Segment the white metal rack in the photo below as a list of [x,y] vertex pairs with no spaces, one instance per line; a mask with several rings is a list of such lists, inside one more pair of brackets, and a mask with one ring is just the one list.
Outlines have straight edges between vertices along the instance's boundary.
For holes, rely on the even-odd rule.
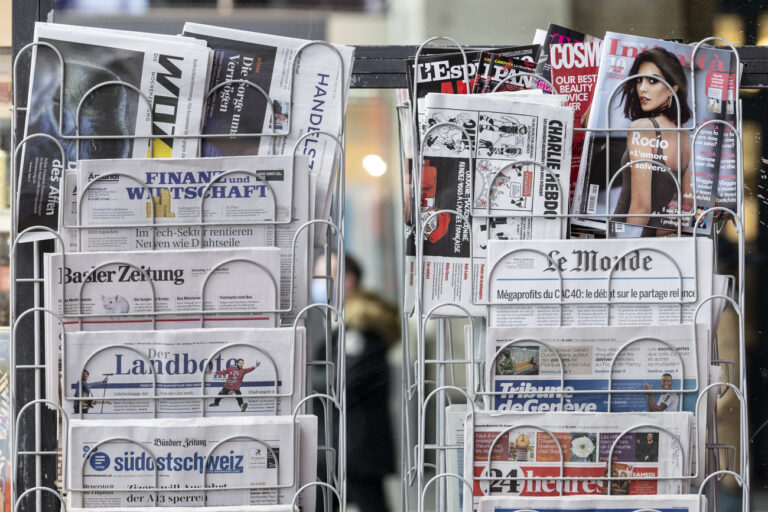
[[[51,250],[51,239],[56,244],[55,250],[65,255],[63,240],[56,230],[43,226],[33,226],[20,232],[16,230],[20,190],[15,181],[19,153],[26,144],[43,142],[54,144],[60,152],[66,169],[66,156],[61,141],[76,141],[76,156],[81,141],[118,139],[153,140],[161,136],[140,134],[126,136],[122,135],[80,134],[80,120],[83,103],[94,92],[105,87],[123,87],[138,95],[139,100],[150,103],[145,94],[129,83],[114,81],[105,82],[92,87],[80,98],[76,110],[75,134],[61,134],[64,100],[63,87],[60,87],[59,133],[54,136],[47,134],[31,134],[19,140],[15,116],[26,109],[18,106],[18,64],[28,50],[51,51],[58,57],[60,85],[64,83],[65,68],[63,56],[52,43],[29,43],[20,50],[14,61],[14,78],[11,139],[12,198],[11,301],[11,402],[15,403],[21,385],[25,393],[32,387],[31,398],[14,414],[10,437],[14,476],[12,495],[14,510],[54,510],[56,504],[66,505],[66,463],[60,467],[61,488],[54,487],[50,468],[55,467],[57,458],[67,456],[65,447],[57,447],[43,433],[57,423],[66,428],[70,417],[56,401],[44,396],[43,331],[42,318],[51,315],[61,327],[66,319],[73,319],[81,325],[83,320],[94,315],[82,313],[82,284],[79,290],[80,304],[77,314],[59,314],[44,307],[42,288],[45,279],[41,267],[42,254]],[[294,254],[298,237],[304,236],[314,245],[311,235],[314,228],[325,229],[326,275],[314,277],[327,279],[328,302],[324,304],[311,304],[298,312],[294,321],[287,326],[295,329],[311,311],[322,313],[325,323],[325,359],[307,362],[307,371],[313,367],[325,373],[325,389],[313,391],[308,383],[307,395],[291,413],[296,425],[296,417],[308,403],[317,402],[325,412],[321,430],[323,434],[319,453],[324,455],[327,481],[311,482],[299,488],[293,499],[294,506],[300,494],[313,487],[321,492],[325,510],[332,510],[336,501],[339,510],[346,509],[346,391],[344,339],[344,207],[345,105],[340,105],[339,133],[316,131],[305,134],[296,143],[291,154],[295,157],[297,148],[305,138],[323,136],[334,142],[337,165],[331,176],[332,189],[328,218],[311,220],[300,226],[293,238],[292,249]],[[225,260],[210,271],[202,283],[200,309],[192,312],[157,311],[154,304],[151,312],[139,314],[151,319],[153,326],[159,316],[180,314],[198,316],[201,328],[205,326],[205,318],[222,312],[204,308],[205,287],[217,268],[233,260]],[[226,134],[204,134],[201,127],[196,134],[163,136],[163,138],[244,139],[285,136],[290,130],[290,118],[286,132]],[[323,46],[338,58],[341,77],[347,76],[341,56],[337,49],[323,41],[310,41],[294,53],[292,68],[295,74],[297,61],[303,50],[311,46]],[[240,84],[257,90],[268,105],[274,126],[273,102],[263,89],[248,80],[226,80],[208,92],[206,99],[218,89],[230,84]],[[288,308],[280,308],[281,298],[277,295],[274,306],[265,311],[244,311],[239,313],[289,313],[294,303],[293,286],[288,289]],[[232,223],[238,225],[271,225],[274,229],[287,221],[277,219],[275,197],[273,192],[273,220]],[[79,231],[96,227],[79,216],[76,226],[62,226]],[[152,231],[159,227],[155,222],[154,205],[151,201],[151,218],[146,224],[136,225]],[[30,272],[19,275],[21,251],[31,264]],[[213,224],[203,221],[204,196],[201,196],[201,222],[178,225],[202,227]],[[153,400],[155,412],[158,399],[171,400],[173,396],[158,396],[155,387],[151,396],[140,400]],[[331,252],[338,254],[335,281],[331,279]],[[17,356],[21,346],[32,347],[32,358]],[[17,304],[28,296],[32,304],[18,313]],[[339,322],[337,341],[334,350],[332,320]],[[23,433],[34,431],[34,447],[23,446],[29,437]],[[259,397],[277,400],[283,395],[276,391]],[[98,268],[120,263],[119,252],[115,257]],[[79,192],[79,202],[91,185],[101,178],[96,178]],[[82,397],[82,387],[77,395],[68,399],[82,402],[91,398]],[[279,483],[274,489],[291,487],[294,483]],[[294,482],[299,460],[298,449],[294,464]],[[145,280],[152,284],[144,270],[136,268]],[[213,398],[203,390],[197,399]],[[158,493],[156,486],[139,492]],[[201,490],[207,491],[204,471]],[[259,263],[248,260],[250,264],[263,271]],[[83,464],[94,451],[95,445],[83,459]],[[97,226],[124,228],[127,225]],[[148,360],[148,355],[137,352],[139,356]],[[262,441],[253,438],[254,443],[264,445]],[[271,192],[270,183],[262,180]],[[294,280],[292,264],[290,282]],[[274,276],[269,276],[275,289]],[[61,338],[67,337],[62,327]],[[104,439],[100,444],[116,440]]]
[[[402,405],[404,417],[402,432],[402,510],[447,510],[447,480],[455,480],[460,488],[469,489],[471,495],[474,482],[482,485],[499,477],[488,476],[490,467],[480,476],[469,480],[460,474],[447,472],[445,454],[449,451],[465,450],[463,446],[445,444],[446,437],[444,412],[451,393],[465,401],[470,414],[465,428],[474,429],[473,411],[483,408],[477,398],[495,395],[488,383],[492,370],[475,359],[476,332],[480,332],[468,311],[459,304],[447,302],[437,304],[428,311],[423,311],[423,244],[425,223],[417,212],[413,216],[413,226],[404,228],[403,248],[415,244],[415,307],[410,311],[405,301],[403,309],[403,370]],[[736,147],[737,212],[721,207],[710,208],[695,218],[697,227],[709,213],[717,212],[733,221],[738,233],[738,272],[729,294],[700,298],[700,306],[719,300],[731,306],[738,317],[739,372],[735,377],[730,370],[735,362],[719,359],[716,334],[713,335],[712,358],[710,362],[724,367],[724,382],[707,385],[697,384],[696,389],[679,389],[676,393],[697,393],[696,411],[708,391],[718,388],[721,397],[731,390],[739,400],[740,443],[738,464],[733,455],[737,448],[719,443],[716,408],[709,413],[707,435],[707,470],[697,454],[697,476],[667,477],[682,480],[692,480],[698,477],[704,477],[699,493],[709,492],[710,509],[718,510],[717,495],[710,484],[714,478],[718,481],[730,475],[742,489],[742,510],[749,511],[749,444],[747,406],[747,385],[745,373],[744,300],[744,270],[745,246],[743,221],[744,201],[743,154],[741,134],[741,101],[737,105],[735,127],[724,121],[709,121],[696,128],[672,128],[679,134],[693,133],[694,141],[704,127],[716,124],[724,125],[735,134]],[[401,147],[403,206],[409,199],[411,208],[418,212],[424,142],[430,131],[445,126],[455,128],[466,140],[472,141],[465,129],[457,123],[442,122],[425,128],[420,140],[417,111],[412,108],[410,127],[400,122],[401,141],[410,137],[411,148]],[[454,315],[468,318],[470,336],[465,341],[466,359],[454,358],[449,319],[444,317],[436,319],[435,359],[427,358],[426,324],[432,317],[440,314],[439,310],[448,306],[461,312]],[[504,433],[522,427],[541,430],[552,437],[561,454],[560,477],[516,477],[520,480],[579,480],[587,477],[563,477],[563,448],[552,433],[533,425],[515,425],[497,436],[489,451],[488,460],[495,444]],[[467,57],[461,45],[449,37],[428,38],[416,51],[415,69],[423,50],[435,41],[443,41],[457,48],[463,55],[466,82]],[[695,45],[693,56],[706,43],[722,42],[734,52],[738,85],[741,71],[738,53],[731,44],[719,38],[708,38]],[[563,390],[564,372],[562,360],[556,350],[539,340],[518,339],[508,344],[529,343],[538,344],[555,354],[561,369],[559,377]],[[549,218],[559,218],[563,222],[584,215],[568,213],[564,194],[560,191],[560,211]],[[615,389],[606,390],[582,390],[577,392],[607,395],[609,410],[613,394],[629,392]],[[469,369],[465,386],[456,384],[455,370],[457,366]],[[439,210],[430,215],[448,214],[455,217],[456,222],[469,222],[468,218],[452,210]],[[657,214],[651,216],[691,220],[693,215],[679,211],[675,215]],[[409,172],[408,155],[412,158],[411,173],[413,186],[409,192],[405,188],[405,175]],[[608,191],[623,167],[611,175],[607,165],[605,182]],[[648,161],[671,174],[680,191],[680,170],[676,175],[668,168],[653,161]],[[414,348],[407,326],[409,318],[416,322],[416,337]],[[603,126],[592,130],[609,133],[626,130],[611,127],[607,119]],[[596,479],[605,482],[610,495],[612,481],[628,478],[606,476]],[[529,164],[538,166],[544,174],[553,172],[537,162],[515,162],[506,166]],[[428,420],[428,405],[436,403],[436,416],[433,423]],[[427,443],[426,431],[434,425],[436,442]],[[636,339],[626,343],[613,357],[611,368],[620,352],[635,342],[649,340]],[[620,434],[611,447],[611,454],[620,438],[643,425],[638,425]],[[428,509],[426,499],[429,491],[435,491],[434,502]],[[493,174],[486,188],[490,189],[503,168]],[[417,98],[418,81],[414,79],[412,98]],[[436,454],[434,463],[426,462],[429,451]],[[427,370],[430,366],[435,368],[433,380],[429,380]],[[613,214],[606,213],[593,216],[606,218],[606,226]],[[402,112],[414,106],[406,103],[397,107]],[[683,305],[692,301],[670,301],[680,306],[681,316]],[[552,90],[557,90],[550,82],[536,75],[532,76],[549,84]],[[635,480],[663,480],[659,477],[643,477]],[[527,73],[510,74],[504,81],[520,75],[531,75]],[[487,218],[501,216],[491,215],[489,200]],[[716,248],[720,225],[714,235]],[[473,180],[472,160],[470,156],[470,174]],[[613,303],[609,300],[604,303],[609,309]],[[651,340],[666,346],[664,340]],[[554,393],[562,400],[565,393]],[[644,75],[635,75],[624,80],[630,80]],[[429,479],[426,473],[434,471],[434,475]],[[610,274],[606,285],[610,290]],[[576,131],[591,131],[584,127]],[[678,222],[678,237],[682,222]],[[547,254],[540,254],[545,258],[552,260]],[[693,62],[689,73],[694,74]],[[638,511],[644,507],[638,502]],[[610,98],[619,90],[618,85]],[[569,300],[568,305],[579,303]],[[416,422],[412,416],[416,409]],[[483,374],[487,380],[483,386]],[[481,305],[490,307],[491,302]],[[415,497],[417,505],[411,504]]]

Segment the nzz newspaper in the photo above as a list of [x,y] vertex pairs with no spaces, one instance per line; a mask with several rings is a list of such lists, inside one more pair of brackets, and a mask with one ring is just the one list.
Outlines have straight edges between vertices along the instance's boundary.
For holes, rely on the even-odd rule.
[[65,188],[69,193],[62,225],[81,227],[62,229],[67,250],[85,252],[217,248],[280,247],[282,309],[292,308],[285,318],[290,323],[296,313],[308,304],[311,226],[306,227],[296,236],[297,231],[310,219],[310,176],[307,157],[302,156],[239,156],[231,157],[180,159],[88,160],[79,162],[79,182],[68,173]]
[[[59,326],[52,315],[45,315],[46,349],[46,364],[49,368],[58,366],[62,328],[67,332],[80,331],[176,329],[195,327],[276,327],[278,314],[274,313],[280,301],[279,248],[252,248],[248,249],[212,249],[193,251],[141,251],[116,254],[111,252],[46,254],[44,260],[45,283],[44,290],[46,308],[62,316],[64,326]],[[48,379],[47,397],[54,399],[58,396],[57,379]],[[184,314],[201,311],[230,311],[225,315]],[[80,314],[93,316],[80,319],[70,316]],[[153,314],[166,313],[157,316],[156,322],[152,322]]]
[[637,497],[623,496],[605,496],[597,498],[585,496],[570,496],[566,498],[490,497],[484,497],[479,500],[478,512],[514,512],[528,510],[570,512],[635,512],[640,508],[662,512],[706,512],[707,501],[705,497],[695,494],[690,495],[681,495],[643,496],[640,502]]
[[[317,417],[308,415],[272,417],[251,417],[109,420],[71,420],[69,432],[69,456],[67,462],[70,504],[74,507],[123,507],[182,506],[187,507],[290,504],[296,492],[302,485],[316,481]],[[315,492],[304,492],[297,501],[302,510],[313,512],[315,507]]]
[[[562,412],[528,413],[476,411],[468,414],[464,438],[464,477],[473,484],[473,500],[463,499],[465,512],[476,510],[479,497],[509,495],[533,497],[607,494],[609,484],[613,495],[681,494],[688,492],[689,482],[679,477],[687,476],[690,460],[692,414],[685,412],[672,412],[664,414],[632,413],[590,413]],[[627,478],[627,480],[604,480],[606,476]],[[559,476],[567,477],[564,481],[556,481]]]
[[[241,415],[290,415],[304,396],[304,371],[306,360],[304,327],[292,328],[219,328],[154,331],[83,331],[68,333],[63,340],[62,361],[62,397],[64,409],[74,418],[81,412],[89,419],[101,419]],[[49,366],[47,379],[57,380],[59,373]]]

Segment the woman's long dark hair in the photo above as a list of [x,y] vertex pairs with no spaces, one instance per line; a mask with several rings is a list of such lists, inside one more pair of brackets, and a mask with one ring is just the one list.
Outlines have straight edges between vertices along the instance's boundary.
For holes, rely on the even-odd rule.
[[[663,77],[672,87],[678,86],[676,93],[680,106],[680,123],[683,124],[691,118],[691,112],[687,102],[687,82],[684,70],[677,56],[663,48],[657,47],[642,51],[636,58],[629,72],[629,76],[637,74],[641,64],[648,62],[655,64],[661,72]],[[634,120],[658,114],[663,114],[673,122],[677,122],[677,105],[673,98],[669,107],[665,107],[653,113],[643,112],[636,88],[637,80],[631,80],[624,83],[622,87],[622,102],[624,106],[624,114],[627,119]]]

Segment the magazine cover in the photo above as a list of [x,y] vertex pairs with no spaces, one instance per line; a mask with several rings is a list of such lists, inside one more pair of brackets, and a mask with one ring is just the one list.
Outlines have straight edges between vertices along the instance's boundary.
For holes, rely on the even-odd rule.
[[148,139],[91,139],[79,142],[79,159],[154,157],[188,157],[197,155],[198,139],[171,139],[163,135],[197,133],[201,121],[210,50],[185,38],[154,37],[150,34],[101,29],[92,31],[68,25],[36,23],[34,41],[53,44],[63,57],[65,84],[60,84],[62,72],[58,57],[50,48],[40,46],[33,48],[25,131],[24,136],[40,133],[52,136],[64,146],[66,162],[62,162],[58,148],[51,141],[31,140],[22,150],[17,230],[38,225],[56,229],[58,225],[58,207],[62,175],[66,165],[74,165],[77,160],[78,141],[64,137],[75,135],[77,109],[85,93],[94,86],[109,81],[121,81],[135,86],[149,98],[150,106],[127,87],[109,86],[97,90],[83,101],[79,122],[81,135],[134,135],[151,134],[156,136],[150,148]]
[[[591,103],[599,66],[600,50],[600,41],[580,42],[564,44],[551,44],[550,51],[551,80],[558,94],[566,95],[568,99],[567,104],[574,108],[574,126],[578,128],[586,127],[586,113]],[[571,186],[569,196],[569,205],[572,204],[584,145],[585,131],[574,131],[573,136],[571,167]]]
[[[726,190],[735,178],[735,151],[730,131],[721,126],[702,131],[693,148],[692,131],[704,122],[715,119],[732,122],[734,118],[735,60],[730,51],[701,46],[695,57],[695,82],[691,78],[690,68],[693,46],[683,44],[608,32],[601,48],[601,62],[589,115],[588,128],[598,130],[602,128],[623,129],[627,132],[587,132],[572,209],[573,213],[585,214],[585,220],[575,219],[574,224],[605,230],[605,213],[614,214],[616,236],[656,236],[658,230],[677,230],[677,219],[666,217],[644,217],[643,214],[676,214],[679,205],[683,213],[693,214],[693,186],[696,186],[696,206],[701,211],[717,204],[731,208],[735,207],[734,197],[720,196],[718,190]],[[608,180],[623,168],[622,174],[614,180],[607,199],[606,155],[609,151]],[[639,160],[662,163],[672,171],[672,177],[661,167],[648,162],[630,163]],[[625,78],[638,74],[649,74],[630,82],[624,82]],[[676,183],[679,174],[682,197],[678,197]],[[659,79],[669,83],[675,90],[674,95]],[[684,219],[683,227],[691,228],[689,219]],[[689,131],[675,131],[685,127]]]
[[[79,162],[78,185],[74,189],[67,174],[67,193],[62,226],[78,226],[78,201],[83,210],[79,217],[82,226],[106,226],[98,229],[62,229],[62,236],[69,251],[76,252],[123,251],[161,249],[181,250],[207,248],[239,248],[276,246],[280,249],[281,309],[292,309],[282,320],[292,322],[294,315],[309,303],[310,228],[303,228],[294,243],[294,235],[310,218],[310,193],[308,161],[305,156],[242,156],[180,159],[88,160]],[[200,221],[212,224],[201,231]]]
[[[306,360],[304,328],[250,329],[209,328],[154,331],[79,331],[66,334],[62,351],[62,398],[64,409],[74,417],[94,419],[252,415],[290,415],[304,396],[304,376]],[[57,368],[47,367],[47,378],[57,380]],[[153,396],[168,397],[154,401]]]
[[[67,469],[70,505],[74,507],[112,507],[183,506],[188,509],[209,506],[290,504],[298,488],[307,483],[316,481],[317,443],[317,416],[298,415],[295,424],[293,416],[159,419],[83,420],[70,420]],[[301,493],[298,503],[302,510],[313,512],[315,508],[315,492]],[[203,486],[217,490],[195,491]],[[252,487],[256,489],[231,489],[234,487]],[[135,489],[126,491],[108,489]],[[156,488],[158,492],[145,490]]]
[[[349,46],[332,45],[341,55],[341,63],[333,49],[320,45],[312,45],[296,53],[311,41],[186,22],[182,35],[203,39],[214,52],[210,89],[228,80],[247,80],[262,88],[272,101],[272,109],[268,108],[265,98],[258,90],[240,83],[222,86],[210,98],[206,106],[203,132],[210,134],[258,133],[263,134],[289,132],[287,136],[262,136],[243,139],[219,138],[202,139],[202,156],[249,155],[291,155],[299,138],[306,133],[320,131],[338,134],[342,130],[341,119],[345,111],[351,77],[354,48]],[[309,157],[309,167],[318,177],[316,218],[325,218],[326,200],[330,190],[337,146],[331,138],[319,135],[305,138],[295,153]],[[272,112],[274,116],[274,125],[270,125]]]
[[[472,90],[473,94],[491,92],[498,83],[506,78],[510,72],[518,71],[535,72],[535,65],[541,50],[541,46],[536,44],[505,49],[489,50],[481,52],[477,76]],[[517,79],[512,79],[499,89],[500,91],[507,90],[532,89],[536,87],[531,77],[521,77]]]
[[[513,241],[490,240],[488,249],[490,312],[489,327],[621,326],[656,325],[691,323],[699,303],[712,295],[712,279],[713,241],[704,237],[666,238],[655,239],[606,239],[590,241],[588,249],[581,240],[566,240],[528,241],[524,247]],[[710,327],[712,320],[712,307],[702,307],[695,321]]]
[[[655,480],[651,477],[685,477],[689,470],[691,414],[686,412],[674,412],[663,414],[635,413],[594,413],[560,412],[526,413],[474,411],[474,427],[468,419],[464,437],[464,477],[473,483],[473,500],[464,500],[464,512],[477,510],[479,498],[494,495],[533,497],[607,494],[607,486],[611,485],[611,494],[622,495],[682,494],[688,492],[689,483],[681,479]],[[564,464],[564,477],[592,477],[591,479],[535,480],[524,478],[561,476],[561,464]],[[644,480],[601,480],[608,474],[612,477],[640,478]],[[621,433],[641,425],[654,425],[634,430],[620,437]],[[615,443],[611,459],[608,454]]]
[[[276,327],[278,319],[274,312],[280,296],[279,263],[279,248],[252,248],[248,249],[210,249],[194,251],[136,251],[117,254],[108,252],[86,253],[46,253],[44,260],[44,275],[51,276],[44,284],[45,308],[64,316],[64,326],[59,326],[52,315],[45,315],[46,351],[46,367],[57,368],[60,356],[61,328],[67,332],[80,331],[179,329],[194,327]],[[58,400],[58,379],[48,379],[46,392],[49,399]],[[211,313],[201,319],[199,311],[230,311],[225,315]],[[79,319],[67,315],[95,315]],[[160,314],[154,323],[151,315],[153,311]]]
[[[585,33],[579,31],[554,24],[550,24],[547,30],[541,37],[541,43],[542,47],[536,67],[536,74],[546,79],[551,81],[552,77],[551,66],[551,45],[581,42],[588,42],[599,41],[599,39]],[[543,88],[548,91],[549,87],[542,81]],[[533,39],[538,42],[539,30],[537,30],[537,36]]]
[[570,496],[566,498],[550,497],[543,498],[523,497],[512,498],[499,496],[484,497],[479,500],[478,512],[513,512],[534,510],[541,512],[636,512],[639,507],[660,512],[705,512],[707,508],[706,496],[690,495],[669,495],[643,496],[640,502],[636,496],[603,496],[599,497],[579,496]]

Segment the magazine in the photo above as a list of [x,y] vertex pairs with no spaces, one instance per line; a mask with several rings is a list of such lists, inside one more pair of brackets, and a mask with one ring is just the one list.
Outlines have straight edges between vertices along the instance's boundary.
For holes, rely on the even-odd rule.
[[[206,107],[203,133],[210,134],[258,133],[265,135],[243,139],[221,138],[203,138],[202,156],[247,155],[292,155],[299,138],[309,132],[324,131],[335,135],[340,133],[351,79],[354,47],[333,44],[333,49],[319,44],[305,47],[311,41],[186,22],[182,35],[204,39],[214,51],[210,89],[228,80],[247,80],[262,88],[272,102],[272,109],[268,108],[266,99],[258,90],[241,83],[228,84],[220,88],[210,98]],[[327,136],[318,135],[304,138],[295,153],[309,157],[309,168],[318,176],[315,218],[325,218],[330,204],[325,201],[330,194],[338,146]],[[268,134],[287,132],[287,136],[273,136]],[[340,53],[341,63],[334,50]]]
[[[586,121],[585,113],[591,103],[599,65],[600,49],[600,41],[594,42],[580,42],[564,44],[551,44],[550,51],[551,80],[557,92],[568,97],[568,105],[574,107],[574,127],[584,127],[581,121]],[[571,167],[571,185],[569,197],[569,206],[572,202],[578,176],[585,136],[583,131],[575,131],[573,137]]]
[[[449,301],[461,304],[473,315],[485,316],[485,306],[472,304],[483,300],[486,248],[488,239],[560,238],[564,234],[565,220],[556,218],[532,218],[525,215],[555,215],[566,210],[559,192],[568,189],[569,168],[572,109],[565,107],[553,107],[525,102],[513,102],[510,95],[498,98],[486,95],[452,95],[430,94],[426,99],[428,123],[436,123],[449,118],[460,118],[473,146],[467,141],[464,132],[452,127],[440,128],[426,138],[422,171],[421,213],[424,233],[424,311],[438,303]],[[539,161],[543,166],[528,164],[503,168],[515,161]],[[461,217],[439,210],[453,210],[473,219],[469,226]],[[516,218],[491,218],[494,216],[521,215]],[[474,262],[470,262],[470,243],[473,247]],[[493,188],[489,180],[498,172]],[[448,314],[450,310],[445,307],[439,314]]]
[[[522,244],[511,241],[490,240],[488,246],[490,312],[489,325],[494,327],[575,326],[602,326],[611,325],[628,326],[691,323],[699,303],[712,295],[713,242],[707,238],[666,238],[653,239],[604,239],[590,241],[588,248],[581,240],[528,241]],[[695,322],[711,326],[713,307],[701,307]]]
[[[70,505],[74,507],[124,507],[171,506],[198,507],[209,506],[290,504],[299,486],[316,481],[317,421],[316,416],[298,415],[294,424],[294,416],[159,419],[71,420],[69,431],[69,457],[67,461]],[[315,511],[315,492],[305,492],[298,498],[302,510]],[[203,487],[210,489],[206,491],[194,491]]]
[[608,496],[594,497],[588,496],[548,497],[544,498],[526,497],[517,497],[513,498],[498,496],[480,498],[478,512],[512,512],[532,510],[552,512],[556,511],[569,512],[635,512],[640,508],[662,512],[707,512],[707,501],[705,496],[691,495],[667,495],[645,496],[639,501],[637,496]]
[[[696,187],[696,206],[700,210],[716,205],[735,208],[735,196],[719,192],[735,181],[735,157],[733,133],[721,125],[702,131],[693,148],[692,130],[710,119],[734,122],[735,68],[735,59],[730,51],[704,46],[696,52],[695,82],[691,81],[690,63],[694,46],[654,39],[608,32],[601,48],[601,59],[587,127],[591,129],[632,129],[625,132],[587,132],[572,209],[573,213],[585,215],[584,219],[575,219],[574,224],[605,230],[605,213],[614,214],[616,236],[656,236],[657,229],[676,230],[679,222],[673,217],[625,217],[621,214],[677,214],[679,205],[682,213],[693,213],[693,185]],[[679,92],[673,95],[663,83],[654,79],[640,78],[633,83],[623,82],[628,76],[648,72],[666,79]],[[608,174],[611,180],[622,167],[622,175],[615,178],[607,199],[606,152],[610,152]],[[633,193],[629,185],[646,177],[649,185]],[[672,173],[672,177],[661,167],[648,162],[626,166],[635,160],[647,160],[666,165]],[[677,126],[678,112],[681,126],[691,131],[663,131]],[[682,198],[678,198],[676,182],[679,174]],[[691,221],[685,218],[681,226],[690,231]],[[700,232],[707,232],[707,226],[702,226]]]
[[[304,328],[252,329],[210,328],[154,331],[83,331],[68,333],[64,340],[62,355],[62,398],[64,409],[76,417],[81,413],[90,419],[221,416],[237,414],[252,415],[290,415],[304,396],[304,377],[306,360]],[[48,367],[47,378],[56,380],[59,372],[53,367]],[[152,396],[170,397],[154,401]]]
[[[172,138],[167,136],[197,133],[202,119],[203,98],[207,85],[207,71],[211,54],[209,49],[189,39],[102,29],[92,31],[69,25],[36,23],[34,41],[53,44],[61,54],[65,65],[63,91],[60,83],[62,72],[58,57],[50,48],[40,46],[33,48],[25,130],[24,135],[47,134],[59,141],[65,150],[64,162],[57,147],[49,142],[32,140],[23,147],[20,169],[20,200],[18,206],[17,231],[32,226],[58,227],[58,207],[62,174],[67,166],[74,165],[80,159],[147,157],[148,153],[156,157],[196,157],[199,139]],[[154,135],[151,147],[147,139],[90,139],[79,141],[68,137],[76,135],[76,121],[80,126],[80,135]],[[149,100],[150,106],[134,92],[123,86],[104,87],[83,98],[84,93],[106,81],[122,81],[138,88]],[[80,119],[75,119],[82,99]],[[61,114],[58,108],[59,99],[63,99]]]
[[[611,494],[619,495],[686,494],[690,486],[684,479],[655,480],[648,477],[671,477],[688,475],[692,414],[685,412],[674,412],[663,414],[635,413],[594,413],[560,412],[526,413],[475,411],[473,428],[468,414],[464,445],[464,477],[473,484],[473,500],[464,500],[464,512],[476,511],[479,497],[495,495],[542,497],[564,495],[607,495],[607,486],[611,485]],[[564,467],[563,477],[592,477],[592,479],[568,479],[561,481],[534,478],[561,476],[561,463]],[[608,474],[612,477],[627,477],[633,480],[603,480]],[[644,426],[623,435],[619,435],[637,426]]]
[[[281,251],[281,308],[292,310],[283,320],[292,322],[295,314],[307,305],[309,300],[310,230],[304,227],[293,243],[297,230],[309,220],[309,174],[306,157],[268,156],[242,156],[186,159],[84,160],[79,164],[79,183],[75,189],[69,181],[64,186],[69,192],[64,215],[62,233],[67,250],[84,252],[165,249],[238,248],[277,246]],[[85,226],[106,226],[98,229],[66,229],[79,224]],[[84,209],[78,218],[78,200]],[[210,224],[201,231],[200,221]]]
[[[210,326],[212,322],[218,327],[275,327],[277,322],[276,308],[280,295],[279,268],[279,248],[253,248],[249,249],[210,249],[194,251],[140,251],[116,254],[107,252],[90,253],[46,254],[44,258],[44,275],[49,276],[44,285],[45,307],[63,316],[65,332],[80,331],[175,329]],[[57,368],[60,352],[60,327],[51,315],[45,315],[46,351],[46,367]],[[48,379],[47,396],[55,401],[58,396],[58,379]],[[200,311],[228,311],[232,313],[223,316],[212,313],[201,318]],[[95,315],[78,319],[70,315]],[[152,320],[152,312],[158,314],[156,322]],[[205,302],[201,295],[204,288]]]
[[[581,42],[594,42],[599,41],[599,39],[579,31],[554,24],[550,24],[540,43],[542,47],[536,67],[536,74],[548,80],[552,81],[551,49],[552,45]],[[548,91],[549,87],[542,82],[543,89]],[[538,42],[539,31],[537,29],[537,36],[533,42]]]
[[[536,44],[505,49],[487,50],[481,53],[478,73],[472,90],[473,94],[494,92],[496,85],[507,77],[510,72],[523,71],[530,73],[535,72],[535,66],[541,50],[541,46]],[[509,79],[498,91],[526,89],[536,89],[531,76]]]

